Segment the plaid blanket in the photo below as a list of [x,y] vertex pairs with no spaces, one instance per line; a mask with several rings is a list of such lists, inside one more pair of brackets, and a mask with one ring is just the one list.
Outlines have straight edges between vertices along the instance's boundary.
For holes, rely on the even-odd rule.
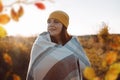
[[82,72],[86,66],[90,66],[90,63],[81,46],[77,38],[78,37],[73,36],[71,40],[67,42],[64,46],[56,44],[56,43],[51,42],[49,33],[47,32],[43,32],[45,33],[40,34],[34,43],[31,52],[31,54],[29,66],[26,80],[82,80]]

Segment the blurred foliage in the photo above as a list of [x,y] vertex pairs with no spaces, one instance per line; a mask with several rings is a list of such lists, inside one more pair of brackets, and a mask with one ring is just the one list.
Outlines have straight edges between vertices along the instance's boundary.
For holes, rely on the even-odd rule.
[[0,80],[25,80],[28,66],[29,60],[29,56],[33,42],[35,39],[34,35],[33,37],[25,37],[17,36],[19,37],[15,36],[17,37],[9,36],[7,36],[3,38],[0,38]]
[[[28,5],[35,5],[33,6],[37,7],[38,10],[45,10],[46,7],[44,3],[42,2],[46,0],[35,0],[31,1],[33,0],[16,0],[12,1],[8,0],[0,0],[0,38],[3,37],[7,36],[7,31],[3,28],[4,26],[5,25],[11,21],[12,20],[16,22],[18,22],[23,15],[24,15],[25,11],[24,7]],[[53,0],[47,0],[48,1],[53,3],[55,1]],[[18,8],[19,9],[16,8],[17,6]]]
[[[98,37],[98,35],[94,35],[80,36],[79,39],[86,52],[88,57],[89,57],[91,63],[91,67],[95,70],[95,74],[98,76],[102,77],[105,76],[105,75],[107,72],[110,66],[115,63],[120,62],[120,35],[118,34],[109,34],[109,36],[110,36],[112,40],[110,41],[108,45],[105,44],[101,42],[100,41]],[[102,47],[107,47],[107,49],[105,49]],[[89,74],[91,74],[90,72]],[[117,46],[114,46],[115,45]]]
[[[0,24],[4,25],[10,22],[11,19],[17,22],[18,22],[21,17],[23,16],[25,11],[23,10],[25,10],[23,5],[32,5],[36,6],[39,10],[45,10],[45,8],[46,8],[44,3],[42,2],[46,0],[32,0],[34,1],[30,0],[17,0],[11,1],[11,4],[10,1],[8,0],[8,2],[4,2],[4,0],[0,0]],[[47,1],[51,2],[55,2],[52,0],[47,0]],[[20,8],[17,9],[15,8],[16,6]],[[9,2],[9,3],[10,4],[5,4],[7,3]],[[9,10],[9,14],[8,12]]]
[[[79,36],[79,40],[81,43],[91,63],[91,67],[86,67],[85,71],[83,72],[85,80],[120,80],[120,34],[110,34],[108,31],[107,36],[109,36],[109,40],[107,43],[106,42],[107,39],[99,35],[102,33],[100,33],[96,35],[89,35]],[[8,36],[0,38],[0,80],[25,80],[27,72],[30,57],[30,53],[32,45],[36,37],[36,36],[27,37],[17,36]],[[104,30],[103,28],[102,30]],[[103,33],[102,35],[104,35]],[[102,38],[103,40],[101,40]]]
[[6,37],[7,33],[5,29],[1,26],[0,27],[0,38]]
[[[84,71],[83,73],[85,78],[85,80],[120,80],[120,35],[118,34],[111,34],[107,31],[109,31],[107,25],[105,25],[100,31],[97,35],[93,35],[83,36],[79,38],[79,39],[83,46],[86,52],[88,57],[89,57],[91,63],[91,67],[87,67]],[[88,75],[89,73],[89,77]]]

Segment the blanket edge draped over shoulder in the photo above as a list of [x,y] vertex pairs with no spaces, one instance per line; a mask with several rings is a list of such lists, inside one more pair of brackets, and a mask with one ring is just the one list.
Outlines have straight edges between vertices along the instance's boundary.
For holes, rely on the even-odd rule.
[[[90,64],[89,60],[84,51],[77,37],[75,36],[71,37],[73,38],[67,42],[64,46],[56,44],[56,43],[51,42],[50,36],[48,32],[43,32],[45,33],[40,34],[37,38],[33,44],[32,51],[31,49],[30,60],[27,75],[26,80],[71,80],[69,79],[78,80],[82,80],[81,77],[81,73],[84,69],[86,66],[90,66]],[[70,64],[68,63],[71,62]],[[65,66],[65,71],[64,69]],[[71,72],[70,70],[71,68]],[[58,70],[60,71],[57,71]]]

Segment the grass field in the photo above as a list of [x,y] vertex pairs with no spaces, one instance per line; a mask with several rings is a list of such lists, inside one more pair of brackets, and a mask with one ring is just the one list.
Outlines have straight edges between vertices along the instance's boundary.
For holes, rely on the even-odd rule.
[[[22,36],[15,37],[11,36],[7,36],[3,38],[0,38],[0,80],[25,80],[28,66],[30,54],[30,51],[33,43],[36,37],[37,36],[25,37],[20,37]],[[94,76],[92,75],[89,76],[97,77],[97,78],[93,80],[103,80],[103,79],[106,75],[109,70],[109,67],[115,63],[120,63],[120,34],[111,34],[103,35],[96,34],[98,35],[91,35],[79,36],[79,39],[91,63],[92,68],[94,71]],[[120,80],[120,73],[118,73],[117,78],[116,80]],[[86,73],[85,74],[85,75],[90,74],[92,73],[90,72]],[[119,69],[120,71],[120,66],[117,66]],[[109,80],[111,79],[107,79],[105,80]],[[87,77],[86,79],[88,79]]]

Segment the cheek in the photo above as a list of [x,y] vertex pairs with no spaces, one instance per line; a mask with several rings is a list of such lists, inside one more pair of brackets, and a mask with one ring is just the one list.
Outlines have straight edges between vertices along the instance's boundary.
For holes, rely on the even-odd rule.
[[60,26],[57,28],[57,32],[60,33],[61,33],[62,29],[62,26]]
[[55,30],[49,30],[48,28],[48,30],[50,34],[50,35],[55,36],[61,35],[60,34],[62,30],[62,28],[58,27],[60,28],[56,28]]
[[60,34],[62,31],[62,26],[59,30]]

